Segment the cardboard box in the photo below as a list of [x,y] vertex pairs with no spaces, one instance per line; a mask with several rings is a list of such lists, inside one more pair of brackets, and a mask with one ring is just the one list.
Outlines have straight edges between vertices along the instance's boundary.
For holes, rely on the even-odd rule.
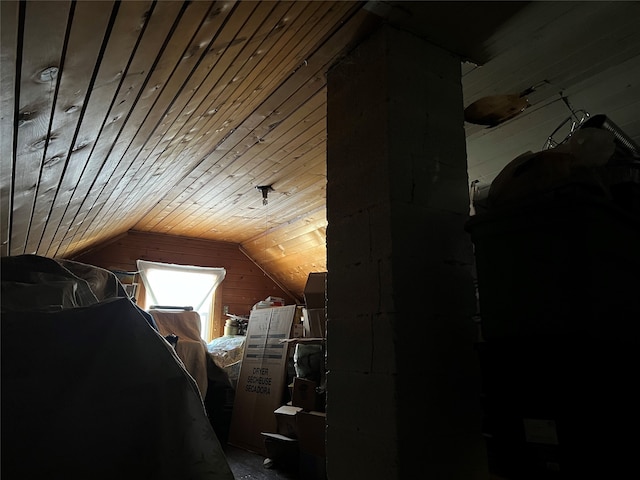
[[299,451],[298,440],[284,435],[273,433],[262,432],[265,446],[266,456],[273,461],[275,466],[284,470],[294,471],[299,469]]
[[299,447],[301,452],[305,452],[320,457],[325,457],[325,451],[326,414],[327,413],[315,411],[303,411],[296,412],[296,426],[298,434]]
[[296,427],[298,432],[299,462],[299,478],[307,480],[326,480],[326,414],[322,412],[312,411],[301,411],[296,414]]
[[326,306],[326,284],[327,272],[311,272],[308,276],[307,282],[305,286],[304,293],[305,304],[308,309],[324,309]]
[[301,323],[295,323],[292,328],[292,335],[291,333],[292,338],[302,338],[304,335],[304,331],[303,324]]
[[318,395],[316,391],[317,382],[311,380],[298,377],[295,377],[293,382],[292,399],[291,403],[295,407],[300,407],[304,410],[318,410]]
[[296,413],[302,410],[302,408],[288,405],[284,405],[273,411],[276,418],[277,428],[277,433],[292,438],[297,438],[296,419]]
[[266,453],[262,432],[276,432],[277,426],[274,411],[284,403],[283,398],[286,391],[287,363],[289,359],[289,343],[284,340],[289,339],[296,309],[295,305],[252,310],[249,319],[244,351],[234,401],[228,443],[262,455]]
[[326,465],[326,457],[314,455],[307,452],[299,451],[299,467],[298,474],[300,479],[311,480],[327,480]]
[[305,308],[303,311],[303,323],[304,337],[311,338],[326,338],[326,308],[310,309]]

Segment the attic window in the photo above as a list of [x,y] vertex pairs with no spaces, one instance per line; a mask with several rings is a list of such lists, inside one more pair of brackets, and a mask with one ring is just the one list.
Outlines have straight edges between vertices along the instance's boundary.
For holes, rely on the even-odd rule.
[[194,311],[199,313],[201,321],[201,336],[206,341],[210,341],[212,317],[211,313],[215,291],[226,275],[226,270],[222,268],[192,266],[137,260],[137,266],[146,290],[144,310],[148,310],[153,305],[192,307]]

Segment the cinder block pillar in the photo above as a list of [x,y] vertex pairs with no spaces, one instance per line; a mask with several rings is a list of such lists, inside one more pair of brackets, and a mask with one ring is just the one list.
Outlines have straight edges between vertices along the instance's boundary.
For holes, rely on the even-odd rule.
[[362,478],[377,479],[488,479],[484,444],[480,431],[479,370],[474,347],[476,333],[472,319],[476,307],[472,276],[473,256],[471,243],[464,229],[469,205],[460,62],[457,57],[414,36],[385,25],[328,73],[327,236],[328,265],[327,400],[327,469],[329,480]]

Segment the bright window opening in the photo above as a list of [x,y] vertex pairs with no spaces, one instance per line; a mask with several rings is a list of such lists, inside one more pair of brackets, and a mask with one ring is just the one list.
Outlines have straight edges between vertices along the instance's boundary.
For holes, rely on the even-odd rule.
[[144,310],[149,310],[151,306],[192,307],[194,311],[199,312],[201,323],[201,337],[207,342],[210,336],[212,319],[211,312],[215,291],[226,275],[225,268],[202,267],[137,260],[137,266],[146,290]]

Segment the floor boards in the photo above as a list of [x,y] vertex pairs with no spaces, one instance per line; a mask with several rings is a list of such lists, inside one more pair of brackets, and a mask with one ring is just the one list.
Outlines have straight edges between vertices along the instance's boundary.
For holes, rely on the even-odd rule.
[[260,455],[228,444],[224,446],[224,450],[227,460],[236,480],[303,480],[296,472],[284,470],[275,466],[268,468],[264,466],[265,457]]

